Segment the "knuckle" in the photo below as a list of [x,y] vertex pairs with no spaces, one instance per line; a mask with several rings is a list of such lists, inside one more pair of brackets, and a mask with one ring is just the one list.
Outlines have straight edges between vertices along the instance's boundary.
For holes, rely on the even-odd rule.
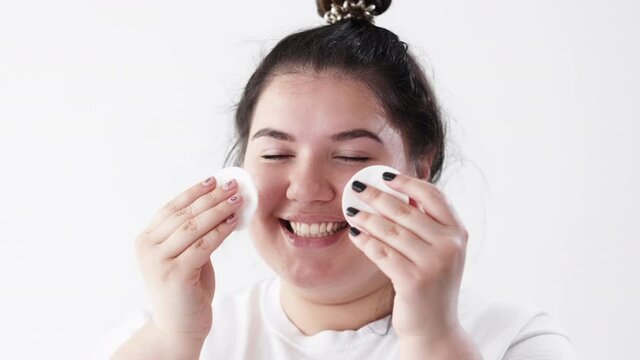
[[447,269],[449,268],[450,264],[450,262],[442,259],[436,259],[431,265],[430,272],[433,276],[437,276],[437,274],[440,274],[447,273]]
[[463,244],[456,238],[451,240],[444,243],[442,247],[442,252],[445,258],[449,260],[454,260],[459,258],[464,255],[465,248]]
[[197,218],[191,218],[184,222],[182,226],[183,227],[181,227],[183,231],[196,231],[198,228],[199,227],[198,220]]
[[464,227],[462,227],[460,231],[460,241],[464,244],[466,245],[468,242],[469,237],[469,233],[467,229]]
[[374,259],[383,259],[388,257],[389,255],[388,249],[384,246],[370,242],[370,248],[371,254]]
[[171,200],[164,205],[163,209],[171,213],[176,212],[178,209],[175,200]]
[[195,248],[199,250],[203,250],[207,251],[212,249],[216,243],[221,234],[220,228],[216,227],[208,233],[202,237],[194,244]]
[[192,216],[193,214],[193,209],[192,205],[189,205],[179,210],[176,214],[177,217],[181,217]]
[[394,208],[393,213],[394,217],[404,217],[408,216],[412,213],[413,209],[410,205],[404,203]]
[[429,196],[437,198],[442,198],[443,196],[442,192],[436,187],[434,186],[429,186],[428,190]]
[[210,252],[215,250],[228,235],[228,227],[221,226],[225,223],[217,226],[212,229],[200,238],[195,242],[193,244],[193,249],[197,250]]
[[221,234],[222,233],[220,227],[218,226],[214,228],[205,235],[207,237],[210,239],[217,239]]
[[206,250],[209,248],[210,244],[210,242],[206,236],[204,236],[200,238],[194,243],[194,248],[198,250]]
[[361,248],[366,255],[373,260],[378,260],[383,259],[389,256],[389,252],[387,248],[382,244],[380,242],[367,237],[362,240]]
[[208,196],[215,202],[213,203],[217,203],[218,202],[220,197],[219,195],[219,191],[215,190],[210,192],[209,191]]
[[376,201],[380,199],[383,195],[383,192],[379,190],[375,189],[371,189],[373,190],[368,192],[368,196],[371,201]]
[[429,183],[425,183],[426,186],[422,188],[422,197],[426,199],[433,198],[442,198],[442,194],[440,190],[434,185]]
[[385,232],[385,238],[394,238],[399,236],[400,234],[400,230],[398,226],[394,224],[387,228]]
[[231,216],[232,211],[231,209],[232,205],[225,201],[221,203],[210,209],[211,213],[211,215],[217,219],[220,219],[220,221],[224,221],[230,214]]

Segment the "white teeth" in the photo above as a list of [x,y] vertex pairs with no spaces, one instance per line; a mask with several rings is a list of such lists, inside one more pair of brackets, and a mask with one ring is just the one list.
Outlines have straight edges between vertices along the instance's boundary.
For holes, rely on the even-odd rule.
[[290,222],[291,227],[294,233],[299,236],[314,237],[321,237],[331,235],[337,232],[345,227],[345,223],[341,222],[335,222],[313,223],[312,224],[306,223],[299,223],[291,221]]

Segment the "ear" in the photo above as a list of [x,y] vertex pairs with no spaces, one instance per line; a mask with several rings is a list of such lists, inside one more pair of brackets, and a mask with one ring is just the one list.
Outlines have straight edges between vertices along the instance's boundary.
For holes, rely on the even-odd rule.
[[415,163],[416,176],[421,179],[428,181],[430,180],[431,170],[431,166],[433,162],[434,155],[435,154],[431,153],[426,155],[416,160]]

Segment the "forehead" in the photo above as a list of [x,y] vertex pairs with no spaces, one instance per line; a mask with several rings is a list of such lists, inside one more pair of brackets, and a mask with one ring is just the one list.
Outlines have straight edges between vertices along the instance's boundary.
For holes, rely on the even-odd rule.
[[337,74],[319,73],[315,74],[288,74],[278,75],[272,79],[262,93],[256,106],[252,122],[251,133],[263,127],[272,127],[292,132],[308,134],[333,133],[354,128],[367,128],[373,131],[381,132],[385,130],[389,131],[390,126],[383,111],[373,93],[363,83]]

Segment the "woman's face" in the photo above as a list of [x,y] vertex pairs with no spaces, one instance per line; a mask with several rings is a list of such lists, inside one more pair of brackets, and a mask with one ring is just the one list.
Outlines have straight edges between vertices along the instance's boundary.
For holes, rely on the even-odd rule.
[[[369,165],[382,164],[393,167],[403,173],[413,175],[400,133],[391,127],[372,94],[364,84],[343,77],[323,73],[311,75],[297,74],[279,75],[272,80],[263,92],[255,108],[244,163],[245,168],[251,175],[259,192],[259,207],[249,229],[257,250],[266,262],[284,281],[298,288],[322,293],[328,296],[351,297],[365,294],[388,284],[388,278],[350,242],[341,206],[342,191],[348,179],[359,170]],[[336,228],[342,229],[332,236]],[[314,230],[321,233],[311,236]],[[294,227],[298,234],[292,233]]]

